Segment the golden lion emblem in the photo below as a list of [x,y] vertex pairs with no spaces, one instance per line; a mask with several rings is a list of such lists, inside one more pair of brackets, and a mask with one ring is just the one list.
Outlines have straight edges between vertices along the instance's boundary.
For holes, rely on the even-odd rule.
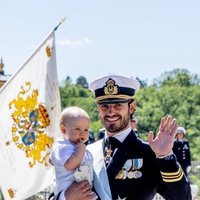
[[12,131],[12,139],[14,143],[15,143],[17,147],[25,152],[26,156],[29,160],[29,167],[33,167],[37,162],[45,165],[46,167],[48,162],[47,159],[49,155],[49,151],[53,144],[53,138],[49,137],[45,132],[45,128],[47,128],[50,124],[50,120],[49,115],[46,108],[44,104],[37,102],[38,94],[38,90],[31,90],[31,82],[25,82],[26,87],[25,89],[22,85],[16,99],[14,99],[9,103],[9,107],[12,111],[12,115],[13,123],[11,133]]

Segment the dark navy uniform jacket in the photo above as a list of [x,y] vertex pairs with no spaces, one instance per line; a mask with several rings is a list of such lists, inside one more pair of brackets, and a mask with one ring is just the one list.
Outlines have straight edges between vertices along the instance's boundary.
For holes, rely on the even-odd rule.
[[182,168],[185,173],[186,174],[187,174],[186,170],[188,166],[191,166],[191,162],[190,151],[189,142],[186,140],[181,141],[177,140],[174,141],[173,151],[176,156],[178,161],[180,164]]
[[[128,200],[149,200],[153,198],[156,193],[158,193],[166,199],[173,200],[191,200],[191,192],[189,183],[176,159],[176,155],[172,155],[167,158],[160,159],[156,158],[155,154],[151,149],[149,145],[138,138],[132,130],[117,150],[113,157],[111,162],[107,167],[105,166],[103,150],[104,146],[104,139],[100,140],[88,146],[88,150],[93,154],[94,162],[94,187],[97,193],[101,200],[117,200],[121,199]],[[122,169],[127,168],[127,163],[131,163],[132,160],[137,161],[142,161],[142,165],[140,162],[140,168],[137,170],[140,171],[140,177],[131,179],[127,177],[125,178],[116,179],[117,176]]]

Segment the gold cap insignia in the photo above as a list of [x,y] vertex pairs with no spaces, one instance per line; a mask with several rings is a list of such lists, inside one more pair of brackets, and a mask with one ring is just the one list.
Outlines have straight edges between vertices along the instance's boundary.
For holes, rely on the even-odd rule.
[[106,83],[106,86],[104,86],[104,94],[107,95],[113,95],[118,94],[118,87],[119,86],[115,85],[115,81],[110,78]]

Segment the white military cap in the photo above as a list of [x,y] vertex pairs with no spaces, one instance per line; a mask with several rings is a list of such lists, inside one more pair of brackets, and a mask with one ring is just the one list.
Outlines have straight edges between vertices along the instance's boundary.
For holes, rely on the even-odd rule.
[[95,100],[99,103],[112,103],[127,102],[131,99],[132,99],[136,91],[137,92],[138,91],[140,87],[140,83],[137,80],[119,75],[109,75],[97,79],[90,83],[90,89],[95,95]]
[[177,133],[183,133],[185,136],[186,132],[185,128],[181,127],[178,127],[177,129]]

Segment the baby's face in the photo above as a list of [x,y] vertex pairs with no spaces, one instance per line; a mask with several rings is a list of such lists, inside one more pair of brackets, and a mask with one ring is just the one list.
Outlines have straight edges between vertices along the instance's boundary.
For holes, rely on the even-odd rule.
[[86,142],[88,140],[89,132],[89,123],[90,123],[89,119],[85,118],[81,118],[70,122],[66,127],[66,135],[69,140],[75,143],[77,143],[81,141]]

